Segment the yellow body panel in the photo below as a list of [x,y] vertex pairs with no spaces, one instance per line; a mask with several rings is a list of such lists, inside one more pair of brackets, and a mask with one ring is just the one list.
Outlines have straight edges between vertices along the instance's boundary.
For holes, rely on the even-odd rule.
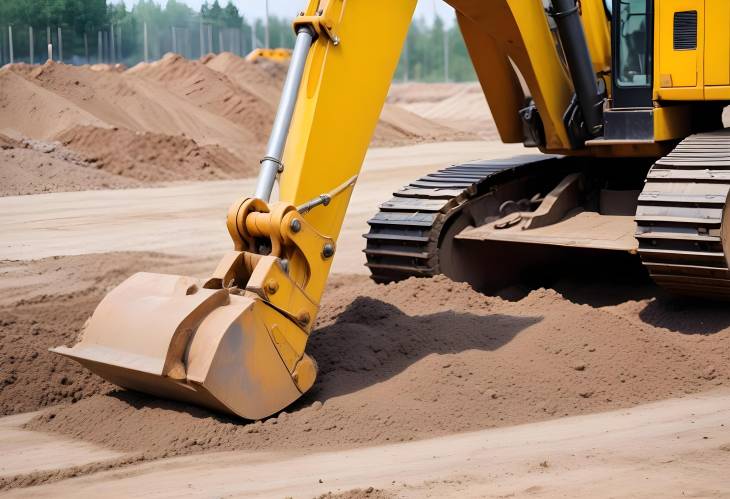
[[704,80],[706,86],[730,86],[730,2],[726,0],[705,0],[706,19],[705,23],[705,42],[704,55],[705,60],[704,69]]
[[707,101],[730,101],[730,86],[706,86],[704,90],[704,99]]
[[[670,2],[657,2],[655,6],[655,70],[656,74],[654,88],[655,100],[703,100],[704,60],[702,56],[704,49],[704,0],[674,0]],[[677,12],[697,11],[697,48],[693,50],[674,50],[674,17]]]
[[691,107],[683,105],[677,105],[655,108],[653,112],[654,124],[654,140],[658,142],[670,140],[681,139],[685,137],[691,132],[690,128],[691,118]]

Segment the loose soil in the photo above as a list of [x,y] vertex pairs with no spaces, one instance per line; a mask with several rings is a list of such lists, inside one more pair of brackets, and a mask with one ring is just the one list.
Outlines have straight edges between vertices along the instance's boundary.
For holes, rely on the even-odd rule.
[[138,187],[141,183],[134,179],[99,170],[95,164],[83,155],[63,147],[60,143],[24,139],[19,141],[0,135],[0,196],[8,196],[45,193],[49,192]]
[[724,305],[695,303],[663,297],[650,285],[614,288],[615,295],[634,297],[614,304],[592,304],[593,285],[569,281],[558,283],[554,289],[536,289],[511,300],[477,293],[467,286],[444,278],[414,279],[386,286],[373,284],[364,276],[334,276],[323,301],[320,317],[307,351],[317,359],[321,372],[313,390],[292,406],[265,421],[248,422],[182,404],[115,389],[67,361],[46,353],[47,347],[72,342],[87,316],[109,287],[133,271],[142,269],[203,275],[214,262],[194,262],[155,255],[110,254],[93,256],[57,258],[25,263],[2,263],[2,324],[3,412],[9,414],[55,404],[27,426],[32,429],[59,433],[132,453],[145,459],[218,450],[249,449],[335,448],[402,441],[618,408],[711,389],[728,383],[730,372],[726,360],[730,352],[730,315]]
[[35,261],[0,261],[0,415],[6,415],[31,411],[51,405],[74,402],[94,394],[110,392],[114,387],[69,360],[47,351],[51,347],[74,342],[80,330],[104,294],[135,271],[157,269],[162,272],[175,272],[181,264],[186,271],[195,271],[198,264],[182,258],[152,254],[120,253],[109,255],[89,255],[69,257],[56,257]]
[[497,129],[485,97],[479,83],[394,83],[389,94],[388,102],[428,120],[450,128],[478,135],[484,139],[491,140],[499,140]]
[[223,147],[216,145],[199,146],[193,139],[182,136],[165,135],[148,132],[135,132],[122,128],[102,128],[87,126],[78,126],[60,134],[58,138],[65,147],[81,153],[90,167],[125,178],[137,180],[145,184],[164,181],[225,179],[255,176],[259,166],[253,161],[242,161]]
[[[132,68],[98,66],[73,66],[51,62],[38,66],[15,64],[0,68],[0,133],[17,141],[29,140],[46,143],[60,142],[78,161],[54,160],[27,152],[2,153],[0,160],[1,195],[25,194],[70,190],[133,187],[157,182],[226,179],[256,176],[271,128],[287,66],[267,61],[249,62],[228,52],[189,61],[176,54],[168,54],[159,61],[140,64]],[[467,127],[458,129],[392,104],[386,104],[371,143],[377,146],[392,146],[439,141],[473,140],[478,136]]]

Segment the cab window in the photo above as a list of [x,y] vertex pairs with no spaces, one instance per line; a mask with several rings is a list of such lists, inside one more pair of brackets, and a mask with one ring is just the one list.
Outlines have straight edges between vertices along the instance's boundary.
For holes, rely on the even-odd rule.
[[627,87],[646,86],[650,84],[651,60],[649,50],[650,46],[647,27],[649,22],[646,0],[620,0],[619,4],[620,10],[618,17],[614,15],[614,22],[618,21],[619,25],[618,56],[618,65],[616,73],[616,81],[619,86]]

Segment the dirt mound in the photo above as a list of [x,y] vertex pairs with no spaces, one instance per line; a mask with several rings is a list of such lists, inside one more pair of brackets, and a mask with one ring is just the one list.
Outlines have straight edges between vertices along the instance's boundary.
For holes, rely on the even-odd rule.
[[[468,130],[455,130],[447,125],[443,125],[395,105],[386,103],[384,107],[372,139],[372,146],[386,147],[426,142],[445,141],[476,140],[477,135]],[[229,52],[205,58],[205,65],[216,71],[224,74],[239,86],[265,99],[276,109],[287,68],[285,64],[262,60],[251,63]]]
[[212,55],[202,60],[207,67],[226,76],[241,88],[259,96],[266,102],[275,109],[278,104],[281,88],[286,75],[287,65],[263,60],[250,62],[228,51],[217,55]]
[[[73,66],[51,62],[38,66],[15,64],[0,69],[0,132],[16,139],[25,138],[47,141],[62,140],[66,146],[93,160],[91,165],[103,172],[146,182],[186,179],[217,179],[255,175],[272,125],[287,67],[283,64],[266,61],[249,62],[231,53],[207,56],[199,61],[187,60],[176,54],[168,54],[159,61],[139,64],[128,70],[120,66]],[[375,146],[390,146],[439,141],[475,140],[473,125],[457,130],[438,114],[431,119],[392,104],[386,104],[372,141]],[[61,182],[65,164],[50,165],[39,182],[20,174],[9,193],[47,192],[82,185],[75,167],[69,167],[70,182]],[[129,184],[89,173],[88,188],[125,187]],[[23,157],[23,163],[8,167],[14,172],[29,162]],[[407,105],[421,105],[404,100]]]
[[458,92],[462,85],[470,85],[472,84],[436,83],[424,83],[414,82],[404,83],[394,82],[390,89],[388,98],[389,102],[400,104],[410,104],[427,102],[436,103],[443,101]]
[[429,120],[400,107],[385,103],[373,137],[372,144],[380,146],[393,146],[425,142],[448,141],[460,141],[477,140],[477,135],[468,132],[456,130],[447,126],[441,125],[434,121]]
[[388,101],[431,122],[438,123],[445,127],[475,134],[487,140],[499,140],[499,136],[484,94],[478,83],[429,84],[417,83],[393,84]]
[[112,255],[92,255],[69,257],[57,257],[31,262],[0,261],[0,414],[4,415],[36,410],[45,406],[77,401],[92,394],[109,392],[113,387],[65,358],[48,352],[48,348],[74,342],[81,328],[104,294],[135,271],[153,269],[163,272],[176,272],[178,267],[184,266],[186,271],[199,272],[207,264],[192,262],[188,259],[152,254],[121,253]]
[[133,132],[127,129],[80,126],[66,131],[58,136],[64,146],[84,154],[88,163],[94,168],[100,171],[145,182],[153,182],[183,180],[203,180],[247,177],[257,174],[256,164],[252,161],[244,162],[222,147],[215,145],[200,146],[192,139],[182,136],[165,135],[148,132]]
[[17,141],[0,135],[0,196],[23,195],[62,191],[135,187],[141,185],[134,180],[103,171],[99,171],[82,156],[63,147],[60,143],[31,140]]
[[[181,97],[185,98],[199,107],[216,115],[221,116],[249,131],[257,144],[263,146],[268,139],[268,134],[272,126],[275,107],[259,96],[258,89],[248,89],[231,81],[225,73],[216,71],[201,62],[188,60],[177,54],[168,54],[160,60],[128,72],[145,78],[166,84],[167,88]],[[277,87],[284,83],[280,82]]]
[[77,105],[52,91],[47,90],[28,79],[34,71],[38,71],[39,67],[34,67],[32,71],[28,71],[22,66],[6,66],[0,70],[0,132],[15,138],[24,137],[43,140],[53,140],[57,134],[73,126],[82,125],[105,126],[104,122]]
[[[725,360],[730,353],[730,317],[723,305],[706,305],[691,321],[703,323],[702,335],[682,326],[684,311],[676,311],[677,302],[653,298],[602,307],[573,303],[554,290],[537,289],[516,302],[485,296],[445,278],[413,279],[386,286],[372,284],[367,278],[335,276],[325,296],[318,324],[307,351],[319,362],[320,374],[314,389],[292,407],[265,421],[245,422],[194,407],[124,391],[85,398],[74,404],[50,409],[30,424],[30,428],[66,434],[151,458],[210,450],[356,446],[407,440],[617,408],[709,389],[729,382],[730,368]],[[61,259],[58,266],[73,267],[73,261]],[[51,297],[42,303],[55,311]]]
[[[58,112],[67,117],[59,124],[54,124],[52,108],[40,105],[37,110],[38,116],[29,115],[27,110],[11,121],[10,127],[20,130],[23,135],[33,138],[55,137],[74,126],[84,125],[125,128],[135,131],[188,136],[201,145],[221,145],[245,160],[251,156],[251,143],[256,141],[252,132],[233,123],[224,117],[202,109],[188,99],[171,92],[166,83],[144,78],[133,73],[108,71],[94,71],[89,68],[48,62],[25,75],[14,74],[24,80],[21,85],[28,88],[26,93],[50,94],[47,100],[60,102],[51,105],[63,108]],[[0,96],[6,92],[1,86]]]

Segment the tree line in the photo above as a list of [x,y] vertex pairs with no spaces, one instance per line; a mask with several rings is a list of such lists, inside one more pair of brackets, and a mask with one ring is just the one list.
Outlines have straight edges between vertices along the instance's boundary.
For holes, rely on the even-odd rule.
[[[271,47],[293,48],[294,38],[290,20],[275,16],[269,17],[268,30],[263,20],[247,18],[230,0],[224,6],[217,0],[205,2],[197,12],[181,1],[169,0],[163,5],[155,0],[140,0],[129,10],[123,2],[108,4],[106,0],[13,0],[0,2],[0,65],[10,62],[11,57],[16,62],[29,62],[32,53],[34,63],[45,62],[48,43],[53,44],[53,57],[74,64],[105,62],[117,62],[131,65],[145,59],[154,60],[172,51],[194,59],[206,53],[228,51],[244,55],[254,48],[264,46],[267,38]],[[466,81],[476,79],[461,35],[454,23],[447,27],[443,19],[437,17],[432,23],[416,18],[411,26],[396,75],[398,80],[427,81]]]

